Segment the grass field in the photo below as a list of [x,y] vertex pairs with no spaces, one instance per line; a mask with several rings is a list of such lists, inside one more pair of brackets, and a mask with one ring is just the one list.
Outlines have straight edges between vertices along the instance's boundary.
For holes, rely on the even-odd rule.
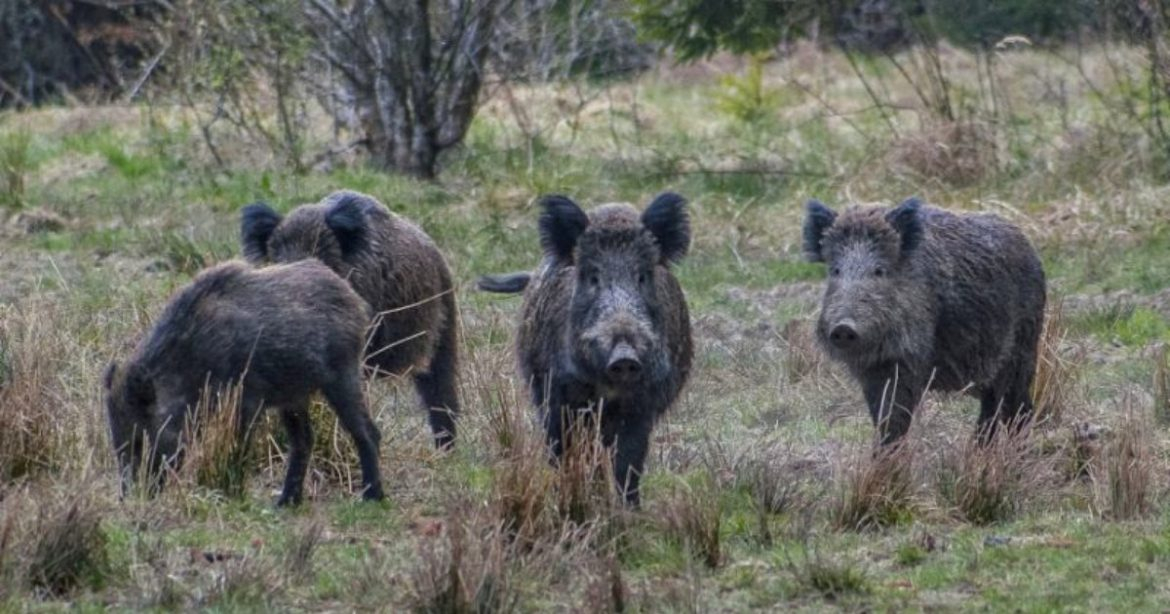
[[[627,82],[497,89],[435,184],[365,171],[359,160],[338,159],[303,176],[290,173],[254,144],[225,137],[226,170],[213,165],[190,113],[163,105],[51,108],[0,116],[0,401],[0,610],[103,609],[531,611],[736,611],[753,609],[1156,610],[1170,603],[1170,441],[1170,192],[1165,151],[1109,104],[1119,67],[1140,66],[1127,49],[1093,50],[1076,66],[1044,51],[1021,50],[998,54],[991,81],[970,55],[946,49],[942,56],[960,115],[946,122],[931,114],[893,67],[878,61],[862,65],[864,82],[842,56],[799,46],[752,82],[735,59],[658,69]],[[307,505],[292,511],[272,507],[284,468],[277,430],[259,442],[244,497],[224,497],[186,470],[159,499],[119,499],[101,396],[101,372],[112,358],[126,356],[170,295],[203,266],[237,256],[237,210],[261,198],[283,211],[339,188],[367,191],[426,228],[445,252],[457,278],[464,336],[463,415],[457,450],[436,454],[410,385],[388,380],[368,384],[369,404],[383,433],[384,504],[360,504],[352,495],[357,465],[326,411],[321,411]],[[879,461],[870,458],[872,429],[857,387],[812,345],[807,326],[819,303],[821,267],[802,262],[799,243],[804,201],[893,204],[912,194],[949,209],[995,212],[1022,226],[1044,256],[1053,308],[1037,390],[1044,418],[1026,440],[971,447],[977,401],[962,396],[928,396],[903,454]],[[654,435],[641,512],[625,512],[589,478],[590,457],[559,473],[548,466],[509,348],[520,300],[474,292],[476,275],[534,267],[539,257],[534,198],[564,192],[589,205],[621,200],[641,205],[666,188],[689,197],[695,243],[678,272],[690,304],[698,351],[690,385]]]

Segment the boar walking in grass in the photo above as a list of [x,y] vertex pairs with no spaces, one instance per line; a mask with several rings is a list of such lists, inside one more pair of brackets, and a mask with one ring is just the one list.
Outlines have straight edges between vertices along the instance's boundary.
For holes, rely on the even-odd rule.
[[642,214],[627,205],[612,204],[599,207],[587,214],[570,199],[560,196],[545,197],[539,225],[544,258],[537,272],[481,277],[480,288],[496,292],[526,292],[516,344],[520,373],[530,384],[533,402],[541,409],[551,452],[559,458],[571,433],[565,430],[580,415],[598,411],[603,444],[614,450],[614,476],[628,504],[639,503],[639,484],[654,423],[671,406],[688,378],[692,359],[691,329],[685,297],[669,266],[684,258],[691,240],[684,198],[668,192],[657,197]]
[[374,327],[366,356],[366,366],[380,375],[411,375],[428,415],[436,445],[442,449],[452,446],[456,433],[455,417],[460,409],[457,388],[458,318],[450,271],[441,253],[425,232],[411,222],[396,215],[372,197],[352,191],[336,191],[318,203],[300,206],[283,218],[263,202],[246,206],[241,213],[241,238],[245,257],[254,264],[269,262],[284,263],[316,257],[348,281],[375,311]]
[[258,412],[264,407],[277,407],[291,441],[286,478],[278,505],[299,504],[313,440],[308,405],[312,392],[321,391],[353,439],[361,462],[364,499],[383,499],[378,462],[379,431],[368,414],[361,382],[361,356],[370,319],[366,303],[340,278],[322,263],[313,260],[256,270],[240,262],[228,262],[205,271],[173,297],[150,332],[124,364],[111,363],[103,379],[112,438],[125,489],[138,474],[144,460],[156,486],[161,486],[165,468],[177,466],[181,459],[183,431],[205,390],[216,391],[240,385],[239,432],[244,445]]
[[844,364],[859,382],[883,444],[896,442],[907,432],[915,406],[927,389],[970,392],[981,399],[978,434],[989,438],[1000,424],[1026,420],[1031,411],[1030,389],[1035,370],[1046,299],[1045,275],[1036,252],[1018,228],[991,214],[957,214],[924,205],[913,198],[892,209],[853,207],[839,214],[815,200],[808,203],[802,243],[807,259],[827,264],[828,276],[816,336],[832,358]]

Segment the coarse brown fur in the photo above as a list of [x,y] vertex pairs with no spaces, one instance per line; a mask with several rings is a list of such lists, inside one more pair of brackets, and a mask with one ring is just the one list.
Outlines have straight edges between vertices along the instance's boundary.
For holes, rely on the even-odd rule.
[[957,214],[923,205],[912,198],[896,208],[849,208],[839,215],[814,200],[809,203],[804,229],[804,250],[809,260],[826,262],[829,274],[816,335],[830,356],[846,365],[862,386],[872,417],[886,444],[898,440],[909,427],[911,415],[926,389],[969,392],[982,400],[978,432],[988,438],[999,423],[1024,421],[1033,407],[1030,395],[1046,301],[1046,284],[1041,262],[1021,230],[991,214]]
[[682,197],[669,193],[661,195],[641,214],[628,205],[604,205],[587,214],[566,197],[546,197],[543,202],[540,238],[546,254],[538,272],[481,278],[481,289],[511,293],[527,287],[515,345],[520,373],[530,385],[534,404],[541,408],[552,453],[561,456],[573,415],[600,409],[600,429],[605,446],[616,446],[614,471],[617,482],[631,505],[639,502],[639,484],[654,423],[671,406],[688,378],[693,354],[690,322],[685,297],[669,265],[682,259],[690,243],[689,226]]
[[299,503],[312,444],[309,404],[311,393],[321,390],[356,444],[362,467],[365,499],[383,498],[378,465],[379,431],[368,415],[361,382],[361,356],[370,319],[367,304],[337,275],[321,263],[313,260],[255,270],[243,262],[228,262],[206,270],[173,296],[153,327],[122,366],[112,362],[104,379],[111,433],[125,488],[138,473],[145,456],[152,476],[160,487],[165,466],[180,462],[182,432],[205,389],[215,391],[234,385],[242,386],[238,430],[245,443],[258,412],[267,407],[278,407],[290,438],[289,464],[280,504]]
[[451,274],[443,256],[427,234],[411,222],[395,214],[371,196],[350,191],[338,191],[316,204],[300,205],[283,218],[263,203],[246,206],[241,215],[241,237],[245,256],[252,262],[289,262],[312,257],[318,258],[348,281],[375,310],[375,325],[366,355],[366,366],[383,375],[413,375],[419,395],[427,410],[437,446],[444,448],[453,444],[456,430],[454,418],[460,409],[456,381],[458,365],[458,317]]

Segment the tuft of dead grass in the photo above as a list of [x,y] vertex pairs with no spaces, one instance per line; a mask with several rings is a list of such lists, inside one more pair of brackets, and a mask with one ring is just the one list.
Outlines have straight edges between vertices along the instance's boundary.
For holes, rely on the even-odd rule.
[[108,550],[108,537],[104,525],[106,511],[99,498],[89,489],[65,490],[40,484],[36,488],[26,485],[2,493],[0,500],[0,585],[0,596],[12,596],[22,589],[27,589],[48,597],[62,597],[81,589],[99,589],[103,587],[112,571]]
[[926,178],[936,179],[955,187],[973,185],[996,171],[997,163],[996,145],[993,129],[983,123],[969,120],[940,123],[917,134],[902,137],[892,145],[891,156],[894,162]]
[[69,355],[64,346],[64,341],[54,328],[52,313],[37,310],[19,311],[15,308],[0,307],[0,482],[8,482],[48,473],[58,465],[65,446],[63,429],[72,428],[61,420],[58,409],[61,400],[54,396],[56,379],[61,369],[61,358]]
[[1103,479],[1098,480],[1101,485],[1102,507],[1109,519],[1121,521],[1147,517],[1153,510],[1155,491],[1155,464],[1152,451],[1153,445],[1150,426],[1143,420],[1131,414],[1127,414],[1103,449],[1102,458]]
[[1027,501],[1044,492],[1044,486],[1050,477],[1047,464],[1035,452],[1028,441],[1029,429],[1008,425],[997,429],[990,438],[972,437],[963,445],[942,447],[936,470],[937,490],[945,506],[961,519],[977,525],[987,525],[1012,519]]
[[814,333],[814,322],[806,318],[793,318],[787,322],[781,332],[780,336],[786,346],[783,361],[784,371],[790,383],[797,383],[808,377],[819,373],[825,364],[825,355],[817,345]]
[[1084,349],[1070,349],[1067,343],[1069,329],[1065,321],[1063,303],[1059,302],[1049,307],[1039,342],[1036,369],[1031,392],[1033,403],[1033,420],[1036,425],[1059,425],[1070,405],[1077,399],[1079,382],[1084,360]]
[[861,454],[849,461],[838,471],[837,492],[831,504],[830,517],[832,526],[839,530],[856,531],[894,526],[911,520],[915,513],[915,487],[912,470],[913,446],[908,440]]
[[182,463],[175,469],[180,487],[188,489],[193,486],[218,492],[226,497],[237,499],[246,495],[248,478],[257,470],[246,429],[251,429],[253,425],[242,425],[242,384],[237,383],[215,389],[205,386],[196,405],[187,416],[182,439],[182,450],[178,453]]
[[723,509],[721,491],[713,476],[703,471],[692,484],[679,480],[671,491],[656,508],[655,515],[659,520],[664,533],[672,539],[680,543],[697,559],[710,568],[716,568],[723,562],[724,554],[721,536]]

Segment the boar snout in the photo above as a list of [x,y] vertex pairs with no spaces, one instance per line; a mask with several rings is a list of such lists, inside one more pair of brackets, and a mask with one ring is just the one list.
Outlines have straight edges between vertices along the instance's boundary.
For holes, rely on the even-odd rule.
[[849,349],[855,346],[859,339],[856,322],[851,319],[845,318],[832,325],[829,335],[829,339],[833,346],[841,350]]
[[642,364],[634,348],[627,343],[623,342],[616,345],[610,353],[606,369],[610,377],[615,381],[628,383],[636,380],[640,377],[642,370]]

